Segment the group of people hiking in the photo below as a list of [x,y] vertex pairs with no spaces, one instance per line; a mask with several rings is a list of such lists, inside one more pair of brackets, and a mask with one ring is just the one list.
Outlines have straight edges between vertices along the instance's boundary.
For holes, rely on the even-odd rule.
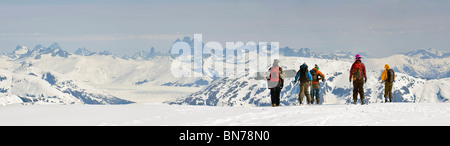
[[[299,70],[297,73],[293,82],[295,86],[296,82],[300,81],[300,85],[299,101],[301,106],[303,100],[303,96],[306,96],[307,103],[309,104],[313,104],[314,102],[314,98],[316,98],[316,103],[320,105],[320,99],[319,94],[320,86],[319,82],[321,79],[323,83],[325,80],[325,75],[323,75],[323,73],[319,71],[319,67],[316,63],[314,68],[310,70],[308,70],[308,66],[307,66],[306,62],[301,65]],[[311,92],[308,91],[311,86]]]
[[[314,68],[308,71],[308,66],[305,61],[300,67],[296,74],[293,84],[294,85],[298,82],[300,82],[300,90],[298,98],[299,102],[299,106],[303,104],[303,97],[306,96],[306,100],[308,105],[312,105],[316,100],[316,104],[320,104],[320,96],[319,98],[320,86],[319,81],[325,82],[325,75],[319,70],[319,66],[315,64]],[[362,105],[365,104],[364,85],[367,81],[366,69],[364,63],[362,63],[360,54],[355,55],[355,62],[351,65],[350,71],[349,82],[353,82],[353,103],[357,105],[357,97],[359,93],[361,102]],[[273,65],[269,70],[269,75],[267,78],[271,96],[272,106],[275,107],[280,105],[280,97],[281,89],[283,88],[285,76],[283,70],[279,65],[279,60],[275,58]],[[392,89],[393,83],[395,79],[395,75],[394,71],[390,68],[389,64],[385,64],[385,69],[382,74],[381,79],[385,86],[385,92],[384,94],[385,102],[388,102],[387,96],[389,96],[389,102],[393,102],[392,101]],[[311,91],[308,90],[311,86]]]

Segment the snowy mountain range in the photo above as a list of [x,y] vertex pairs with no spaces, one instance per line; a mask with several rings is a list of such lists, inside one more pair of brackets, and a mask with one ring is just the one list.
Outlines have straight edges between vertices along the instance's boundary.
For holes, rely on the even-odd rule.
[[[265,81],[255,80],[249,77],[243,78],[222,78],[215,81],[201,91],[196,92],[185,98],[181,98],[174,102],[167,102],[173,104],[206,105],[213,106],[266,106],[270,105],[270,90],[268,90]],[[349,72],[352,62],[323,59],[295,57],[282,57],[280,60],[283,68],[288,69],[297,68],[301,63],[306,62],[311,66],[318,64],[321,70],[326,76],[326,80],[325,84],[321,82],[321,90],[320,95],[322,102],[326,100],[326,104],[341,104],[350,102],[353,86],[348,80]],[[450,78],[437,79],[433,80],[428,80],[417,78],[401,73],[396,73],[397,76],[393,91],[394,101],[399,102],[448,102],[450,98]],[[384,64],[378,64],[380,71],[369,69],[373,64],[365,66],[368,68],[368,82],[365,85],[365,92],[366,102],[371,103],[380,102],[384,102],[384,84],[380,83],[381,72]],[[284,105],[294,105],[298,103],[299,84],[293,85],[293,78],[289,78],[285,80],[285,85],[281,92],[281,103]]]
[[37,45],[33,50],[29,50],[26,46],[17,46],[14,52],[9,55],[10,57],[14,59],[15,58],[21,59],[22,58],[32,58],[37,59],[41,58],[41,55],[46,54],[52,54],[50,55],[54,57],[56,56],[63,57],[67,58],[69,54],[67,51],[62,50],[58,43],[55,43],[53,44],[47,48],[46,48],[41,45]]
[[[25,46],[18,46],[15,50],[8,54],[0,56],[0,105],[19,103],[102,104],[124,104],[133,102],[108,94],[94,86],[98,85],[116,85],[121,87],[132,86],[161,86],[169,88],[174,87],[204,87],[203,89],[188,96],[174,101],[166,101],[173,104],[212,105],[225,105],[229,106],[244,105],[266,105],[270,104],[269,91],[264,86],[264,81],[258,81],[248,78],[219,78],[210,76],[191,78],[176,78],[172,76],[170,66],[175,57],[165,53],[156,52],[154,48],[149,51],[139,51],[130,57],[126,56],[118,57],[107,51],[99,52],[92,52],[85,48],[80,48],[72,54],[62,49],[57,42],[48,47],[38,45],[32,50]],[[448,92],[449,86],[450,69],[448,65],[450,61],[449,53],[442,52],[434,49],[426,49],[413,51],[382,58],[365,57],[363,61],[368,69],[369,80],[366,86],[366,96],[369,102],[381,102],[384,85],[380,84],[379,79],[385,63],[389,63],[396,72],[399,79],[394,86],[395,101],[412,102],[447,102],[450,97]],[[341,51],[337,51],[325,53],[317,53],[307,48],[295,49],[286,47],[280,49],[282,65],[285,69],[297,69],[300,64],[306,61],[311,66],[318,64],[327,77],[326,85],[322,85],[321,94],[327,96],[327,103],[344,103],[351,94],[352,88],[348,82],[348,69],[352,62],[354,53]],[[282,104],[291,105],[297,102],[298,85],[290,85],[291,79],[287,79],[285,87],[282,91]],[[185,41],[192,46],[194,40],[188,37],[174,41]],[[204,62],[211,62],[211,56],[205,55]],[[205,74],[215,74],[210,69]]]
[[287,56],[297,57],[316,58],[326,59],[337,60],[346,59],[351,60],[354,58],[355,54],[360,54],[364,56],[364,58],[366,58],[371,57],[366,54],[367,53],[362,52],[354,53],[346,51],[341,51],[337,50],[330,52],[316,52],[312,51],[308,48],[302,48],[298,49],[286,47],[282,48],[280,48],[280,55]]
[[72,80],[58,73],[49,71],[42,71],[34,66],[29,62],[23,62],[22,65],[13,71],[0,69],[0,105],[19,103],[29,103],[33,104],[38,103],[38,104],[47,103],[74,104],[128,104],[133,102],[121,99],[107,94],[95,89],[90,86]]
[[450,57],[450,52],[448,52],[446,53],[439,50],[431,49],[433,48],[430,48],[426,49],[420,49],[404,53],[401,53],[407,56],[416,58],[425,59],[445,58]]

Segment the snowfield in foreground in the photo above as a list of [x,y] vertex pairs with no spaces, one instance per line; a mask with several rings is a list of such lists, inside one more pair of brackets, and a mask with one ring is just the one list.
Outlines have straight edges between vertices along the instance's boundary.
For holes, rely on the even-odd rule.
[[310,106],[306,105],[300,106],[264,107],[235,107],[201,106],[172,105],[160,104],[140,104],[118,105],[57,105],[53,104],[45,105],[23,105],[17,104],[0,107],[0,125],[102,125],[106,126],[113,125],[198,125],[202,126],[207,125],[320,125],[419,125],[450,125],[450,103],[377,103],[368,105],[316,105]]

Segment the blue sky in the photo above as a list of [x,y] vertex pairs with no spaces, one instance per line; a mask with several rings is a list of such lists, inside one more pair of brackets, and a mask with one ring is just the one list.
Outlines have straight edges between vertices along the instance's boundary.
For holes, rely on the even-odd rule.
[[203,33],[203,42],[214,41],[220,42],[223,46],[228,41],[280,42],[281,47],[287,46],[295,48],[308,48],[319,51],[327,51],[342,50],[355,52],[364,51],[373,56],[381,57],[417,49],[432,48],[450,52],[450,0],[350,0],[288,0],[274,1],[264,0],[260,1],[252,0],[248,1],[234,0],[225,1],[211,0],[195,0],[191,1],[179,0],[152,1],[136,0],[93,0],[89,1],[57,0],[12,0],[0,2],[0,53],[12,52],[15,47],[20,44],[32,48],[39,43],[47,47],[54,42],[58,42],[62,47],[70,52],[82,47],[95,51],[107,50],[119,55],[132,54],[141,50],[149,50],[153,46],[159,51],[166,52],[174,40],[187,36],[193,37],[194,33]]

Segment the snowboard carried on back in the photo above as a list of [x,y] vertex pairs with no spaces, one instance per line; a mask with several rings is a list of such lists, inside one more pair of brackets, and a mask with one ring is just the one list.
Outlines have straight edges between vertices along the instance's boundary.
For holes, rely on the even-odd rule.
[[[269,78],[270,72],[257,72],[256,75],[257,76],[253,79],[258,80],[267,80],[268,76]],[[293,69],[289,70],[283,70],[284,74],[285,74],[285,78],[294,78],[296,75],[297,71]]]

